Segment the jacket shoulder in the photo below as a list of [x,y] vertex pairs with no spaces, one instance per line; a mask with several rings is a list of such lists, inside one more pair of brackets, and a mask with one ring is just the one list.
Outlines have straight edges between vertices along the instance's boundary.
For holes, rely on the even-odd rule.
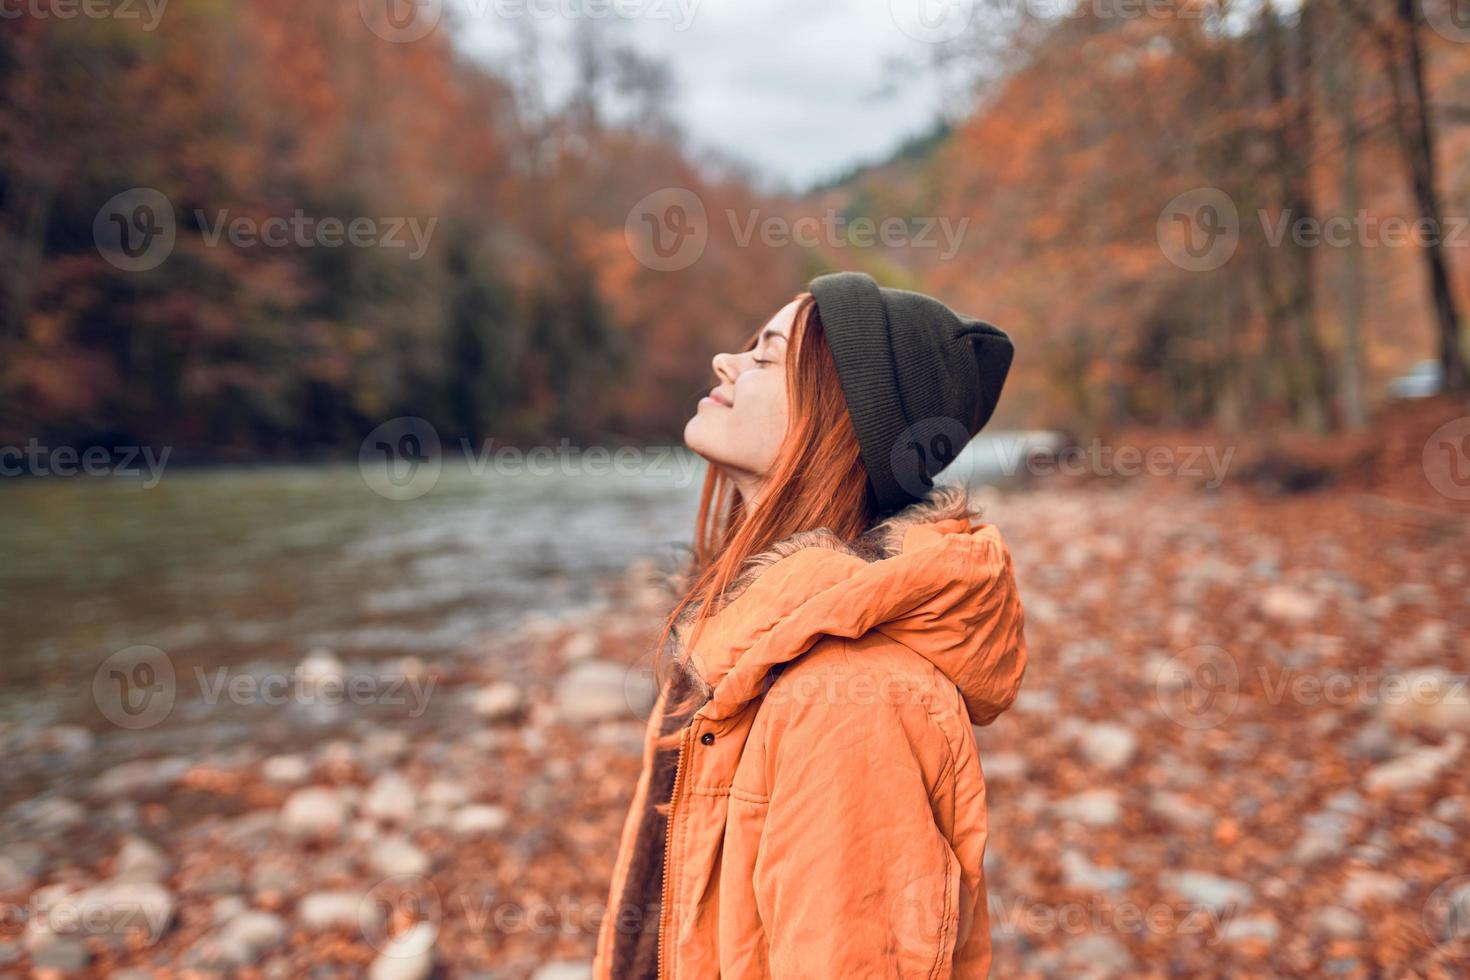
[[828,636],[776,674],[762,699],[751,735],[769,779],[782,756],[809,752],[869,765],[879,772],[885,766],[918,766],[931,790],[950,777],[965,756],[963,738],[972,739],[962,698],[953,684],[928,660],[903,645],[876,633],[854,641]]

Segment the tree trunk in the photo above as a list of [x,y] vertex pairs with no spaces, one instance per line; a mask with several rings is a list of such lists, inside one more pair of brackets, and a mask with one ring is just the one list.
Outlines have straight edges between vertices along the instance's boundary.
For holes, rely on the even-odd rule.
[[1436,189],[1436,166],[1433,134],[1428,109],[1428,96],[1418,26],[1417,0],[1398,0],[1396,7],[1398,38],[1403,55],[1403,71],[1390,62],[1388,68],[1395,105],[1394,122],[1399,144],[1408,166],[1417,206],[1432,232],[1431,240],[1422,250],[1436,323],[1439,353],[1446,391],[1470,391],[1470,374],[1461,345],[1461,321],[1440,239],[1444,226]]
[[[1339,275],[1343,337],[1339,374],[1338,398],[1344,424],[1352,430],[1366,426],[1367,414],[1364,396],[1364,343],[1362,333],[1363,269],[1361,244],[1351,238],[1342,248]],[[1342,159],[1339,174],[1339,214],[1351,224],[1359,208],[1359,149],[1360,131],[1356,116],[1356,78],[1353,69],[1354,30],[1351,20],[1343,16],[1335,26],[1327,82],[1329,99],[1338,122],[1342,145]]]

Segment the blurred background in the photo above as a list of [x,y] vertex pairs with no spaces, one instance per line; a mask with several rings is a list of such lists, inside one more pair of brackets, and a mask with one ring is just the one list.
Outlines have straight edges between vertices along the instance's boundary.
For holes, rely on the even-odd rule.
[[740,344],[816,274],[854,268],[1005,327],[1019,352],[998,416],[945,476],[970,487],[1014,550],[1032,660],[1017,708],[978,735],[991,791],[990,906],[996,976],[1463,976],[1470,971],[1470,558],[1470,7],[1462,0],[903,0],[782,4],[769,0],[0,0],[0,750],[0,976],[586,977],[653,690],[652,649],[691,530],[703,464],[679,445],[715,353]]

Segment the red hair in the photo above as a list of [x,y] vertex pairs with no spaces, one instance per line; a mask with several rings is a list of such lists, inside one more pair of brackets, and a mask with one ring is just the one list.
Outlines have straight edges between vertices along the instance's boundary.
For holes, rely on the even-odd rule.
[[[731,481],[714,465],[708,469],[697,515],[689,577],[692,583],[667,620],[659,645],[663,647],[676,623],[692,610],[689,632],[690,640],[720,605],[726,591],[750,559],[785,538],[802,531],[824,528],[849,541],[867,529],[876,517],[876,507],[831,351],[812,295],[803,293],[793,322],[787,360],[788,429],[767,478],[758,507],[750,512]],[[745,348],[753,348],[759,334]]]

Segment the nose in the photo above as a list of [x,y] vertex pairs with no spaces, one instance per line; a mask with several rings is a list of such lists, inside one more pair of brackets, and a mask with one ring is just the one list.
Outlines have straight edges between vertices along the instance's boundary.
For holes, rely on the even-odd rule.
[[727,353],[719,353],[713,358],[712,365],[716,376],[723,382],[733,384],[738,376],[739,372],[735,355]]

